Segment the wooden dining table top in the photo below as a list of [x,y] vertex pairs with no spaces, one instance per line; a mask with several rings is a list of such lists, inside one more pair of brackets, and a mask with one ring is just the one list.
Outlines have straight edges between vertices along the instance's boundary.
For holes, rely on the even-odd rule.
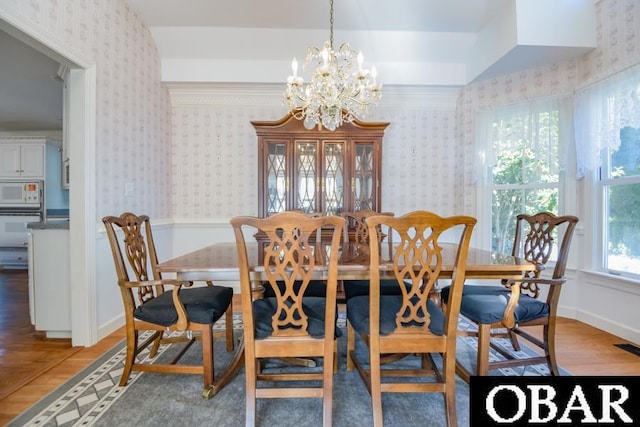
[[[163,273],[174,273],[182,280],[222,280],[235,281],[239,280],[239,273],[236,243],[216,243],[166,261],[157,265],[156,270]],[[528,261],[508,255],[495,253],[484,249],[470,248],[467,259],[466,272],[466,277],[476,279],[501,278],[514,278],[521,277],[523,272],[535,270],[536,266]],[[341,245],[338,267],[338,279],[345,280],[369,279],[369,252],[368,245],[346,242]],[[262,246],[257,243],[247,243],[247,254],[252,273],[259,276],[264,269],[260,261],[260,251]],[[445,276],[452,275],[457,245],[444,243],[442,247],[443,264],[442,269]],[[384,270],[384,266],[389,257],[390,250],[384,243],[381,248],[381,270]],[[318,262],[317,270],[322,270],[322,262]],[[315,251],[322,254],[321,249]],[[327,258],[320,256],[319,260]],[[323,244],[322,248],[329,247]]]

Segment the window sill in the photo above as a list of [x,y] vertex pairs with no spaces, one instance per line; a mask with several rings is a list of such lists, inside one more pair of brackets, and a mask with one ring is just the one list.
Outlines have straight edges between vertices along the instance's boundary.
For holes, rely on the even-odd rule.
[[636,279],[600,271],[588,270],[582,270],[581,273],[588,280],[590,284],[609,288],[624,292],[627,292],[640,295],[640,280]]

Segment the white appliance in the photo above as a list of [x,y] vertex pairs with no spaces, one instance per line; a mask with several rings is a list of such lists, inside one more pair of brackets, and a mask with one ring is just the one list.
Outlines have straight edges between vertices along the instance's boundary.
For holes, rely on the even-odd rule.
[[43,203],[43,181],[0,181],[0,210],[7,209],[21,211],[37,211],[41,210]]
[[37,331],[44,331],[48,338],[71,338],[71,321],[69,272],[70,268],[69,257],[69,229],[44,229],[32,228],[29,237],[29,310],[31,322]]
[[28,242],[28,234],[27,223],[38,222],[45,220],[44,201],[44,181],[30,180],[28,181],[0,181],[0,268],[27,268],[28,258],[27,250]]
[[42,219],[38,214],[20,214],[13,213],[8,215],[0,214],[0,247],[5,248],[27,248],[28,236],[27,223],[38,222]]

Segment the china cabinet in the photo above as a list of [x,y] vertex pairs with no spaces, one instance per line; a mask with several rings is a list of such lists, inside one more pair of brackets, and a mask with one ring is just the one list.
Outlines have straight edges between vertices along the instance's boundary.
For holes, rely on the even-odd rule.
[[320,128],[306,129],[300,121],[288,115],[277,121],[252,121],[258,137],[259,163],[259,215],[263,217],[287,210],[300,210],[306,212],[321,212],[327,214],[338,214],[344,211],[354,212],[369,209],[379,211],[381,206],[381,146],[385,129],[389,123],[356,122],[344,124],[335,131]]

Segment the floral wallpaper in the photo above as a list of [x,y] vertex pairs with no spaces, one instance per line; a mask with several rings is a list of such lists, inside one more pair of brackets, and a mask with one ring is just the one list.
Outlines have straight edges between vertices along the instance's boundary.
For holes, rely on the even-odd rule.
[[380,110],[375,121],[387,121],[391,123],[387,130],[383,143],[382,176],[382,211],[392,211],[399,215],[414,210],[429,210],[444,216],[455,214],[455,173],[457,160],[455,151],[450,148],[455,146],[455,116],[453,110],[425,109],[419,110]]
[[203,106],[175,106],[172,112],[172,153],[173,161],[171,170],[174,177],[172,211],[175,218],[183,220],[200,220],[204,219],[226,221],[234,215],[257,215],[258,192],[257,155],[257,140],[254,129],[249,122],[253,120],[274,120],[280,117],[271,108],[257,107],[227,106],[207,105]]
[[596,7],[597,33],[596,38],[597,48],[582,57],[550,66],[531,69],[471,84],[465,87],[459,96],[456,112],[456,138],[461,167],[456,171],[456,179],[458,192],[462,197],[457,199],[456,210],[466,212],[475,212],[476,195],[474,186],[473,167],[476,158],[473,151],[474,119],[475,112],[483,108],[525,101],[529,99],[560,95],[572,95],[575,90],[627,68],[640,62],[640,47],[637,40],[640,35],[640,3],[635,0],[597,0]]
[[[286,113],[277,100],[271,105],[256,107],[250,101],[245,105],[218,105],[214,102],[203,105],[174,105],[172,114],[173,166],[173,213],[176,220],[185,222],[209,220],[223,222],[236,215],[258,215],[258,150],[256,133],[250,122],[254,120],[277,120]],[[454,214],[454,175],[456,160],[450,149],[454,139],[454,111],[414,110],[386,110],[380,107],[370,121],[391,122],[384,134],[382,161],[382,210],[391,210],[399,214],[418,209],[432,210],[444,214]],[[274,88],[274,92],[280,93],[283,88]]]
[[[0,5],[0,9],[27,23],[29,28],[38,28],[43,35],[58,45],[68,46],[81,56],[95,62],[97,73],[96,155],[97,159],[97,221],[104,215],[119,214],[126,210],[148,214],[157,219],[169,219],[171,214],[171,147],[170,108],[168,92],[160,80],[160,59],[149,30],[123,0],[90,0],[84,1],[62,0],[5,0]],[[133,184],[134,194],[126,197],[124,190],[127,183]]]

